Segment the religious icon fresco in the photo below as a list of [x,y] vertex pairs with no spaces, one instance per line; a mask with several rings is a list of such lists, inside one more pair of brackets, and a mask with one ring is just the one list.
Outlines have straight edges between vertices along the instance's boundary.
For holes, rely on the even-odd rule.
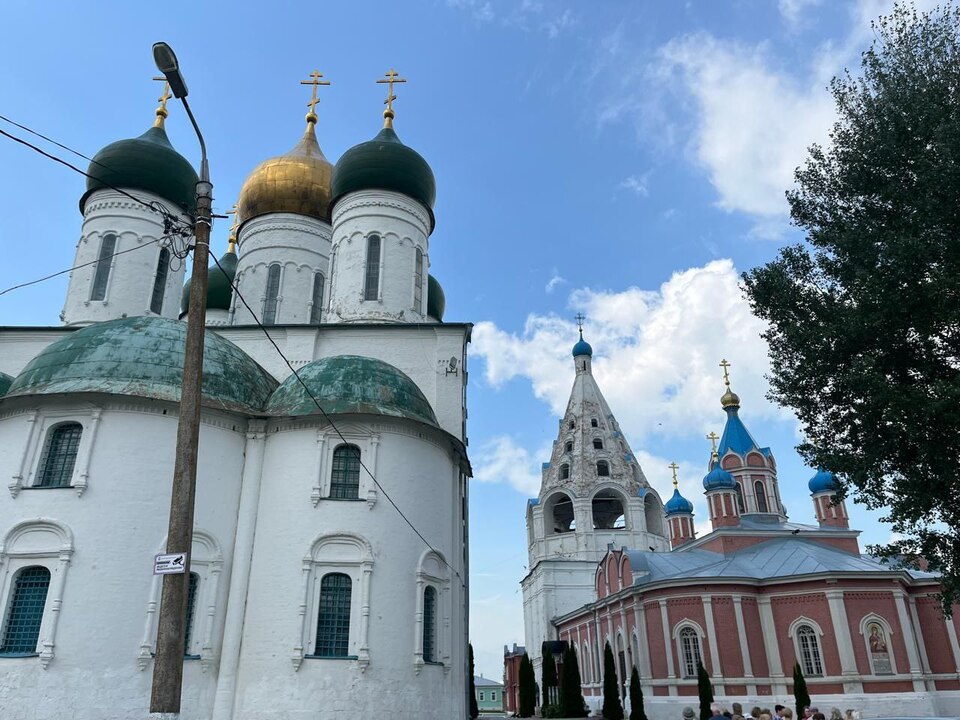
[[890,674],[893,672],[888,649],[888,643],[885,630],[879,623],[874,622],[867,625],[868,639],[872,667],[875,674]]

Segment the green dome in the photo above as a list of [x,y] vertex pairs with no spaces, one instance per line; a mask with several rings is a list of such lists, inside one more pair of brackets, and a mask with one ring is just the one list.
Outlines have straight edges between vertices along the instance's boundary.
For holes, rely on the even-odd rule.
[[[210,266],[208,271],[207,310],[216,309],[229,310],[232,298],[232,284],[235,278],[238,262],[238,257],[234,251],[228,251],[219,260],[220,267],[215,263]],[[191,278],[188,278],[184,285],[181,296],[181,314],[185,314],[189,308]]]
[[[180,400],[186,329],[186,323],[162,317],[133,317],[95,324],[73,332],[48,346],[28,364],[12,383],[6,397],[76,393],[100,393],[136,396],[176,402]],[[211,331],[206,331],[203,370],[203,405],[217,409],[245,412],[259,412],[277,386],[275,380],[237,346]]]
[[[340,355],[316,360],[306,365],[298,371],[300,377],[327,414],[358,414],[381,415],[406,418],[431,425],[439,426],[429,402],[415,383],[404,373],[386,362],[371,358],[352,355]],[[284,416],[321,414],[316,404],[295,376],[291,374],[273,394],[265,409],[270,414]]]
[[436,188],[434,176],[430,167],[421,155],[401,142],[393,129],[385,126],[373,140],[356,145],[345,152],[334,167],[331,185],[331,209],[339,199],[351,192],[370,189],[378,189],[399,192],[419,202],[427,208],[431,216],[431,231],[434,222],[432,210],[436,196]]
[[0,397],[6,393],[14,379],[13,377],[5,373],[0,372]]
[[435,319],[439,322],[442,322],[445,310],[445,294],[440,284],[433,275],[428,275],[427,315]]
[[174,149],[162,127],[152,127],[139,137],[117,141],[105,147],[96,154],[88,168],[87,189],[80,201],[80,208],[82,213],[87,199],[94,191],[111,186],[126,190],[137,189],[147,191],[164,198],[180,209],[192,212],[195,208],[195,195],[198,176],[191,164]]

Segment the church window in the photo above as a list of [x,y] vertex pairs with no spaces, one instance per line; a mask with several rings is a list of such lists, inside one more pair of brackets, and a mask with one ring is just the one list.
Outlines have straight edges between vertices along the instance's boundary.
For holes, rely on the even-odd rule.
[[570,420],[569,425],[569,429],[575,429],[575,422],[574,420]]
[[597,492],[592,501],[593,529],[625,529],[625,522],[624,505],[620,496],[617,492],[608,489]]
[[687,626],[681,629],[679,633],[679,639],[681,656],[680,660],[683,668],[684,677],[696,677],[697,673],[698,665],[702,665],[702,656],[700,642],[700,638],[696,630],[692,627]]
[[594,449],[603,449],[603,443],[602,439],[596,438],[593,441],[593,445]]
[[594,419],[591,419],[591,427],[595,427],[594,428],[598,427],[598,421],[596,418],[592,418]]
[[90,299],[93,301],[100,301],[105,299],[107,285],[115,251],[117,238],[115,234],[106,234],[102,239],[98,258],[94,273],[94,279]]
[[810,676],[819,676],[823,675],[822,657],[816,631],[809,625],[804,624],[798,627],[795,632],[801,663],[803,667],[804,674]]
[[36,485],[40,487],[66,487],[70,485],[78,452],[82,430],[81,423],[69,422],[55,425],[50,431],[40,460],[38,478]]
[[569,453],[573,451],[573,442],[571,441],[566,441],[565,446],[565,452]]
[[262,317],[262,323],[265,325],[272,325],[276,323],[277,314],[279,302],[279,297],[281,278],[281,267],[277,264],[269,266],[267,277]]
[[161,314],[168,274],[170,261],[170,254],[168,249],[162,248],[160,251],[151,298],[150,308],[152,313]]
[[196,658],[200,654],[191,654],[190,647],[195,619],[196,607],[200,578],[199,573],[191,572],[188,581],[188,590],[185,631],[184,653],[185,657]]
[[321,323],[321,317],[323,301],[325,280],[324,275],[317,271],[314,275],[311,303],[310,316],[310,323],[315,325]]
[[372,235],[368,238],[367,245],[367,253],[365,271],[364,300],[369,301],[378,300],[379,296],[380,265],[381,247],[381,238],[377,235]]
[[418,248],[416,250],[415,273],[414,300],[414,310],[418,313],[423,314],[423,267],[424,263],[422,251]]
[[544,517],[546,525],[545,534],[560,534],[575,530],[573,502],[565,493],[557,493],[549,498],[545,505]]
[[423,606],[423,660],[429,663],[436,662],[436,617],[437,595],[436,589],[432,586],[428,586],[424,589]]
[[341,445],[335,449],[333,457],[330,492],[329,497],[337,499],[357,499],[359,495],[360,449],[353,445]]
[[11,600],[8,607],[3,636],[0,646],[0,655],[13,656],[36,655],[45,602],[50,584],[50,571],[44,566],[29,566],[20,570],[16,577]]
[[762,481],[758,480],[754,484],[757,506],[758,512],[764,513],[768,512],[768,506],[764,488]]
[[745,513],[745,507],[742,488],[739,482],[736,485],[736,496],[738,508],[740,513]]
[[314,654],[323,657],[348,657],[351,596],[351,580],[348,575],[340,573],[331,573],[323,576],[321,583],[317,632]]
[[570,468],[568,464],[565,463],[560,466],[559,475],[559,479],[564,480],[568,479],[570,475]]
[[601,477],[607,477],[610,475],[609,466],[608,462],[604,460],[599,460],[596,465],[597,469],[597,475]]
[[662,504],[657,499],[653,493],[647,492],[644,497],[644,511],[646,527],[647,532],[662,536],[664,535],[663,523],[664,511]]

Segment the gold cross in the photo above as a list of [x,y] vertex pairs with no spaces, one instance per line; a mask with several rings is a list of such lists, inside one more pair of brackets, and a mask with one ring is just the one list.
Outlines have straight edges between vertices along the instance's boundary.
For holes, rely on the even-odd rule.
[[673,484],[676,489],[678,482],[677,475],[677,471],[679,467],[674,461],[668,467],[672,469],[673,479]]
[[299,82],[302,85],[312,85],[312,95],[311,100],[308,104],[309,112],[307,118],[308,122],[316,122],[317,118],[315,111],[315,107],[318,103],[317,90],[318,86],[329,86],[331,81],[321,80],[324,75],[316,69],[310,74],[310,79]]
[[717,441],[720,437],[714,432],[712,431],[705,437],[711,441],[712,449],[712,455],[715,456],[717,455]]
[[730,387],[729,375],[728,370],[731,365],[726,359],[723,359],[719,365],[723,368],[725,386]]
[[396,83],[405,83],[406,79],[401,78],[392,67],[385,75],[385,79],[379,79],[375,82],[379,84],[388,84],[388,95],[384,103],[387,107],[384,111],[384,116],[385,120],[384,127],[388,127],[392,128],[392,120],[395,116],[392,106],[393,100],[397,99],[393,92],[393,85]]
[[226,211],[226,215],[234,215],[234,220],[230,229],[230,233],[228,239],[228,252],[235,252],[235,247],[237,243],[237,231],[240,223],[240,219],[238,211],[238,204],[235,203],[230,211]]
[[170,92],[169,84],[164,77],[154,77],[153,80],[164,82],[164,89],[162,94],[158,101],[160,104],[156,111],[157,118],[155,121],[154,127],[163,127],[165,118],[167,118],[169,114],[167,107],[167,102],[173,96]]

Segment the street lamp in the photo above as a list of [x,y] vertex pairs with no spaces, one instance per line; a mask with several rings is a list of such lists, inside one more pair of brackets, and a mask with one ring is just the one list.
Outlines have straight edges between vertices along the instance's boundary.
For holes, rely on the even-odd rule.
[[190,557],[192,548],[198,447],[202,394],[202,374],[208,271],[209,242],[211,226],[212,191],[204,140],[186,99],[188,91],[173,50],[165,42],[154,43],[153,52],[157,67],[169,83],[174,96],[181,100],[198,137],[202,154],[200,178],[196,187],[196,196],[194,261],[189,296],[194,299],[188,310],[175,462],[166,548],[166,553],[185,553],[187,558],[183,573],[163,575],[163,580],[150,708],[150,712],[167,718],[176,717],[180,713]]

